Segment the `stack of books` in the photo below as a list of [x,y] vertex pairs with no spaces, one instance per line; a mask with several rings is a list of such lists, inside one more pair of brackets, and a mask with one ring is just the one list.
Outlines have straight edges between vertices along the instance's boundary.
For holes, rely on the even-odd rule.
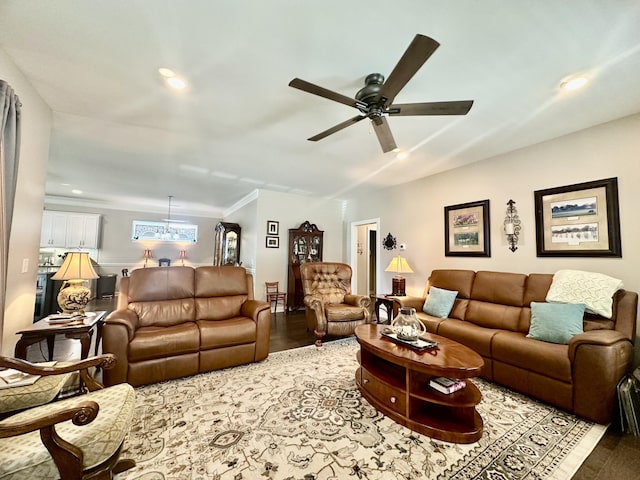
[[439,377],[429,380],[429,386],[440,392],[444,394],[450,394],[466,387],[466,384],[464,380],[452,379],[444,377]]

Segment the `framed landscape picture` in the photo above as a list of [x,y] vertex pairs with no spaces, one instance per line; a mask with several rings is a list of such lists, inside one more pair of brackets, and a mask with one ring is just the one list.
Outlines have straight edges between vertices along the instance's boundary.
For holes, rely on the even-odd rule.
[[613,257],[621,257],[621,247],[618,198],[617,177],[537,191],[534,192],[535,206],[537,256]]
[[444,207],[445,219],[445,256],[475,256],[490,257],[490,237],[489,200],[485,200],[449,206]]

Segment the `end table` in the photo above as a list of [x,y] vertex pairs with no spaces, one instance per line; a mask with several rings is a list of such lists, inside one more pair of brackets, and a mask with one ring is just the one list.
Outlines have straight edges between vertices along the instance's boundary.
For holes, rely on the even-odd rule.
[[[394,297],[390,295],[378,294],[372,297],[376,300],[375,301],[374,307],[377,319],[377,323],[379,324],[383,323],[390,324],[393,319],[393,311]],[[387,316],[386,322],[382,322],[380,319],[380,309],[381,305],[385,309]]]

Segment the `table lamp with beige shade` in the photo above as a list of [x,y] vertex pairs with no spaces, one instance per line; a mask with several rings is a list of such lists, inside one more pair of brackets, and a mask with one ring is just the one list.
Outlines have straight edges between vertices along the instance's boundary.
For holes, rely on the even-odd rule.
[[400,274],[407,273],[413,273],[413,271],[404,257],[398,255],[391,260],[385,271],[390,272],[395,272],[396,274],[392,280],[392,295],[402,296],[406,295],[405,286],[405,278]]
[[58,304],[64,313],[84,313],[84,310],[90,299],[91,291],[84,283],[86,280],[99,278],[93,267],[88,252],[67,252],[62,265],[59,269],[51,278],[54,280],[63,280],[64,282],[57,297]]

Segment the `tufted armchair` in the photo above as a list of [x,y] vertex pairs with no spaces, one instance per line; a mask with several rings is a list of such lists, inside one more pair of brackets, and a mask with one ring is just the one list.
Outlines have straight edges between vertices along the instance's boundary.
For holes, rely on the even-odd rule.
[[370,315],[369,308],[371,299],[367,296],[351,294],[351,282],[352,270],[350,266],[344,263],[324,262],[308,262],[301,264],[300,268],[308,328],[313,328],[316,338],[316,346],[322,346],[322,339],[326,334],[343,336],[353,334],[356,326],[370,322]]
[[[32,375],[41,375],[33,385],[16,386],[0,389],[0,408],[4,415],[12,414],[0,422],[0,478],[23,479],[102,480],[112,479],[114,474],[132,467],[135,463],[130,460],[120,460],[119,456],[124,439],[130,427],[135,405],[135,395],[132,387],[127,383],[105,388],[89,374],[89,368],[96,367],[107,369],[115,365],[115,356],[109,354],[75,362],[60,362],[53,366],[42,366],[21,360],[0,356],[0,366],[17,370]],[[59,392],[63,384],[74,372],[78,372],[89,393],[44,404]]]

